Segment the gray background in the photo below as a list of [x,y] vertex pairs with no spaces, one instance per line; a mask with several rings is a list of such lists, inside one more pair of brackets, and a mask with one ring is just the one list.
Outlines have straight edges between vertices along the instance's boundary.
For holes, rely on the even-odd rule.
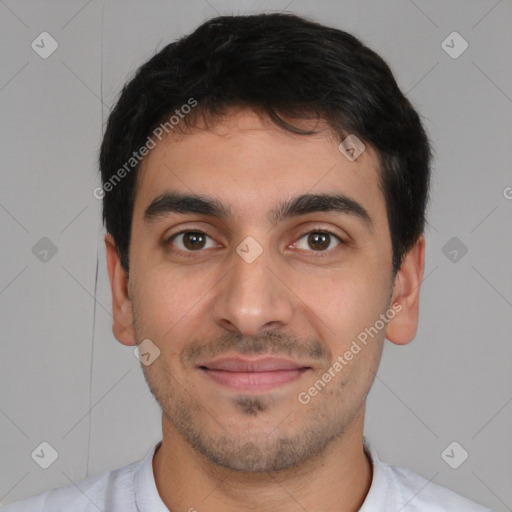
[[[110,297],[98,200],[91,193],[99,185],[96,160],[104,122],[121,86],[134,70],[157,50],[214,15],[287,9],[354,33],[389,61],[400,85],[423,116],[436,151],[427,237],[427,259],[417,340],[404,348],[387,343],[379,375],[369,400],[366,432],[383,460],[408,467],[496,510],[512,510],[512,342],[512,285],[511,188],[512,78],[510,62],[512,7],[510,0],[447,1],[234,1],[212,0],[129,2],[92,0],[39,2],[1,0],[0,5],[0,63],[1,155],[0,221],[2,236],[0,296],[2,334],[0,365],[0,503],[8,503],[55,486],[67,485],[138,459],[161,437],[159,410],[145,384],[132,348],[119,345],[111,333]],[[452,469],[440,455],[452,441],[457,441],[470,455],[458,469]],[[58,451],[58,459],[44,471],[30,455],[45,440]],[[45,30],[60,44],[51,56],[43,60],[30,45]],[[446,53],[440,43],[456,30],[470,45],[456,60]],[[44,254],[36,244],[43,236],[51,240],[58,252]],[[455,462],[462,454],[458,447],[450,454]],[[442,250],[454,235],[456,246]],[[461,243],[469,250],[462,258]]]

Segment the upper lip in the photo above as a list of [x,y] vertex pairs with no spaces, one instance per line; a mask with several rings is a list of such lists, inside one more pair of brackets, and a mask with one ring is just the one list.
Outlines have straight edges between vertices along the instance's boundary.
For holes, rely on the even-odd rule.
[[224,357],[201,363],[196,366],[213,370],[219,370],[235,372],[260,372],[284,370],[294,370],[311,367],[306,364],[283,358],[266,356],[255,359],[244,358],[240,357]]

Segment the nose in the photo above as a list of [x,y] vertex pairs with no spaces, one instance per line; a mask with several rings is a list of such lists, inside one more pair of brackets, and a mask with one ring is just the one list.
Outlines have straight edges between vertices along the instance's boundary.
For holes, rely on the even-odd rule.
[[213,314],[216,322],[224,328],[245,336],[257,336],[270,329],[279,329],[289,324],[293,315],[294,308],[293,295],[278,276],[276,265],[272,265],[270,253],[267,248],[256,260],[249,263],[235,252],[231,259],[231,270],[221,282],[217,294],[214,299]]

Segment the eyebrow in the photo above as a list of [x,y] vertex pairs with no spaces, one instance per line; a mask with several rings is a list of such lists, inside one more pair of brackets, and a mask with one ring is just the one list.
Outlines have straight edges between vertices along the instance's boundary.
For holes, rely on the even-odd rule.
[[192,194],[170,193],[165,193],[155,198],[145,210],[144,215],[144,221],[149,223],[172,214],[181,214],[186,213],[199,214],[226,219],[230,216],[230,212],[224,205],[214,198]]
[[[361,221],[370,229],[372,228],[372,221],[368,212],[360,203],[341,194],[305,194],[288,199],[269,212],[269,218],[273,224],[290,218],[317,212],[335,212],[345,214]],[[232,215],[230,209],[214,198],[200,195],[169,192],[156,197],[144,211],[144,222],[150,223],[173,214],[196,214],[210,216],[225,220],[229,219]]]

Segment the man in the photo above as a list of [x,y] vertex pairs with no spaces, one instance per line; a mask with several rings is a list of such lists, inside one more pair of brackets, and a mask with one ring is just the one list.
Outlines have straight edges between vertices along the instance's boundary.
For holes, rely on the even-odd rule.
[[111,282],[115,336],[124,345],[138,345],[147,383],[162,409],[163,440],[142,461],[91,479],[78,486],[53,490],[5,508],[7,512],[55,511],[276,511],[482,511],[486,509],[407,470],[383,464],[363,436],[365,402],[377,370],[385,338],[398,345],[409,343],[416,334],[425,247],[423,233],[429,181],[430,147],[418,115],[399,90],[388,65],[351,35],[288,14],[222,17],[208,21],[190,35],[166,47],[142,67],[124,89],[108,121],[100,157],[103,186],[94,192],[103,198],[108,270]]

